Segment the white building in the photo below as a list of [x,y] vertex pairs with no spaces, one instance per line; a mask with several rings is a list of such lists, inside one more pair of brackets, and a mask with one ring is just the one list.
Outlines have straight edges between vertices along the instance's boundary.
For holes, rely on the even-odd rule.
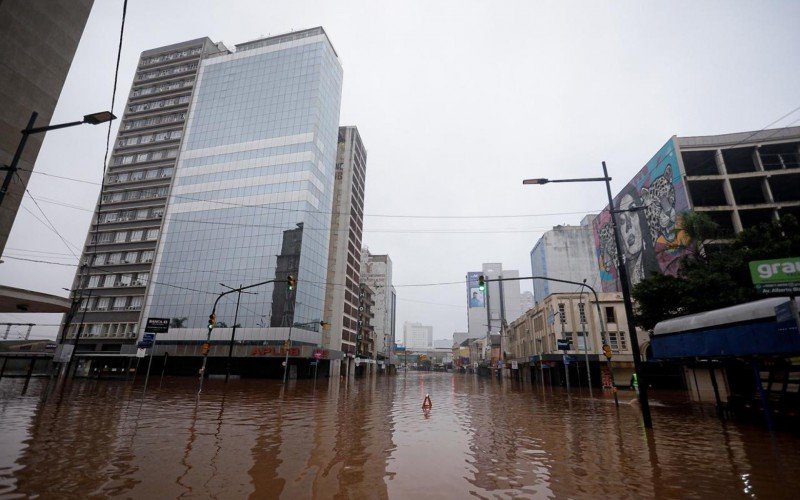
[[[551,230],[544,233],[530,252],[532,275],[581,282],[585,279],[587,284],[599,292],[602,290],[598,268],[592,225],[595,215],[587,215],[582,220],[580,226],[556,226]],[[577,285],[541,280],[534,280],[533,285],[535,302],[540,303],[551,293],[567,293],[577,291]]]
[[396,302],[396,292],[392,282],[392,261],[388,255],[374,255],[370,253],[368,248],[364,247],[361,254],[361,282],[367,284],[373,289],[375,304],[372,309],[374,316],[372,323],[375,334],[375,350],[377,358],[391,361],[393,357],[393,347],[395,342]]
[[519,317],[522,313],[521,297],[519,281],[507,281],[501,282],[488,282],[484,293],[477,290],[477,276],[482,275],[487,279],[510,278],[519,278],[519,270],[504,270],[501,263],[483,263],[481,272],[472,272],[467,274],[468,324],[468,338],[484,338],[489,332],[500,333],[502,321],[509,323]]
[[433,349],[433,328],[434,327],[415,322],[404,322],[404,337],[405,347],[410,350],[417,349]]
[[535,306],[535,302],[533,293],[529,291],[525,291],[521,293],[521,309],[523,313],[528,310]]
[[434,349],[451,349],[452,347],[452,341],[449,339],[436,339],[433,341],[433,345]]

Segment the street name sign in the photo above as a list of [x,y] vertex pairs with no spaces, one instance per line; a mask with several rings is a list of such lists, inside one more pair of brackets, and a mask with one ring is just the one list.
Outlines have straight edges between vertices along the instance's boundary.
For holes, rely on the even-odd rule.
[[800,294],[800,257],[786,257],[788,258],[754,261],[749,263],[752,281],[756,288],[757,292],[761,294],[788,295]]
[[557,342],[557,346],[558,350],[563,350],[565,351],[570,349],[570,341],[566,339],[558,339]]

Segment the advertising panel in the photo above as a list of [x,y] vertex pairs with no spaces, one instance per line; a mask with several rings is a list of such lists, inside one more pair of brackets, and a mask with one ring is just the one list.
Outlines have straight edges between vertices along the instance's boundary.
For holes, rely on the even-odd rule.
[[479,278],[482,273],[480,272],[469,272],[467,275],[467,296],[468,308],[485,308],[485,298],[484,291],[479,290]]
[[[682,228],[681,214],[689,209],[685,185],[681,177],[679,164],[673,139],[670,139],[620,192],[614,199],[615,208],[624,212],[616,213],[625,264],[631,287],[652,273],[675,275],[678,270],[677,262],[689,249],[689,240]],[[603,291],[620,291],[617,265],[619,261],[611,223],[611,215],[607,206],[593,222],[594,239]]]

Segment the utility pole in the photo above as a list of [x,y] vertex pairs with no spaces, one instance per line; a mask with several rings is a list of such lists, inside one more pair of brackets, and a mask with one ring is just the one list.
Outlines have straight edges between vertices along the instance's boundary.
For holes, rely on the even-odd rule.
[[635,370],[639,385],[639,399],[645,428],[652,428],[652,419],[649,404],[647,389],[648,389],[646,376],[643,372],[639,344],[635,324],[627,270],[625,265],[617,220],[606,164],[604,160],[602,164],[608,198],[611,221],[618,258],[617,267],[624,303]]

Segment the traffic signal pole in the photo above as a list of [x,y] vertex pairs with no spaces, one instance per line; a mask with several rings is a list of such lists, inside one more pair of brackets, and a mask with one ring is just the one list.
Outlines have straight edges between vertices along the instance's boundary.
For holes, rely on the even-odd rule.
[[203,382],[207,365],[207,360],[210,349],[210,341],[211,334],[216,323],[216,308],[221,298],[227,295],[271,283],[280,282],[284,282],[284,280],[279,280],[273,279],[254,284],[237,288],[233,288],[220,293],[214,302],[211,313],[209,317],[209,322],[206,340],[202,347],[203,360],[201,368],[199,372],[199,381],[198,396],[201,394],[203,386]]

